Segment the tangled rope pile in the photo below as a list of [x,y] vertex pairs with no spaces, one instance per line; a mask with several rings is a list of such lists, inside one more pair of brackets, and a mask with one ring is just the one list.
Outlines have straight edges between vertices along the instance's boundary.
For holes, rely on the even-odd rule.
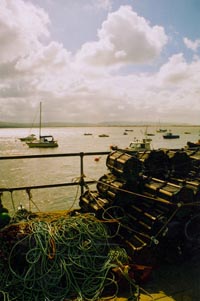
[[69,298],[76,298],[79,300],[97,300],[103,291],[105,286],[114,285],[117,293],[117,283],[109,272],[121,262],[127,263],[127,255],[124,249],[116,248],[112,248],[109,242],[109,235],[106,226],[92,215],[86,214],[87,215],[70,216],[67,218],[60,218],[50,223],[46,221],[33,221],[29,223],[28,232],[19,239],[12,246],[7,259],[1,262],[0,269],[1,269],[0,294],[1,300],[8,301],[14,300],[19,301],[30,301],[34,300],[41,301],[47,300],[58,301],[65,300]]

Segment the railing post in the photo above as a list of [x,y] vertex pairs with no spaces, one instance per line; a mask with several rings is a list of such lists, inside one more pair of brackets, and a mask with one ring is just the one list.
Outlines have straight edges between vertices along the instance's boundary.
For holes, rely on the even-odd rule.
[[[23,159],[44,158],[48,158],[69,157],[80,157],[80,178],[79,182],[75,182],[51,184],[45,184],[30,186],[7,187],[0,187],[0,199],[2,194],[2,193],[6,191],[11,193],[11,199],[12,197],[12,192],[17,191],[26,190],[41,189],[71,186],[78,186],[78,184],[81,188],[81,194],[85,193],[84,192],[84,189],[87,188],[88,184],[93,184],[97,181],[93,180],[88,181],[83,178],[85,178],[83,162],[83,158],[84,156],[103,155],[107,155],[111,152],[106,151],[104,152],[88,152],[70,153],[50,154],[46,154],[40,155],[42,154],[32,155],[25,155],[7,156],[3,156],[5,157],[0,156],[0,161],[3,160],[12,160]],[[13,207],[14,209],[14,205],[13,203]]]
[[84,192],[84,184],[85,186],[84,177],[84,169],[83,164],[84,152],[80,152],[80,179],[81,193],[82,195]]

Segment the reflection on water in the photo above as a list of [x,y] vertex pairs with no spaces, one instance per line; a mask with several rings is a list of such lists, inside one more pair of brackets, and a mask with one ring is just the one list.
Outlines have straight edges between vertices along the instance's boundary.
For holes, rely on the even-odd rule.
[[[30,133],[28,129],[0,129],[0,156],[30,155],[35,154],[64,153],[94,152],[99,151],[110,151],[110,146],[115,145],[121,148],[125,148],[135,139],[139,139],[144,138],[146,127],[132,127],[132,131],[127,131],[125,136],[124,133],[125,127],[92,127],[88,128],[76,127],[68,127],[66,128],[46,128],[42,131],[44,135],[52,134],[58,141],[59,147],[55,149],[31,149],[24,143],[19,140],[20,137],[26,136]],[[1,161],[0,170],[0,187],[11,187],[27,186],[51,184],[78,181],[80,176],[80,157],[61,157],[63,158],[26,159]],[[27,208],[38,210],[34,206],[35,202],[40,210],[68,209],[73,205],[78,206],[80,190],[77,193],[77,187],[63,187],[61,188],[52,188],[36,190],[32,190],[32,203],[25,191],[19,191],[11,193],[7,192],[3,194],[3,202],[8,208],[12,208],[12,198],[16,207],[21,203]],[[172,133],[180,135],[180,139],[168,140],[163,139],[162,134],[156,132],[156,127],[148,127],[148,133],[152,133],[156,135],[150,137],[152,140],[152,146],[154,149],[161,148],[183,148],[187,143],[187,141],[196,141],[200,138],[198,127],[170,127]],[[98,180],[103,174],[108,173],[106,165],[106,156],[102,156],[96,161],[94,156],[84,156],[84,174],[88,180]],[[106,134],[110,137],[99,138],[99,134]],[[30,132],[37,135],[37,128]],[[92,133],[92,135],[84,135],[84,133]],[[95,185],[91,188],[95,189]]]

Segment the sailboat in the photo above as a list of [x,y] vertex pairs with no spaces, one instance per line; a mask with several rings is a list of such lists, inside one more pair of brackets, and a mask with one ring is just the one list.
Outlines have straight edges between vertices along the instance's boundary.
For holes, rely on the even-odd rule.
[[[153,133],[148,133],[147,128],[149,127],[146,127],[145,132],[145,138],[146,142],[149,142],[153,140],[151,138],[147,138],[147,136],[155,136],[155,134]],[[143,140],[144,142],[144,139]]]
[[58,143],[57,142],[52,135],[41,135],[42,123],[42,104],[40,101],[40,114],[39,131],[39,138],[32,141],[27,141],[26,143],[29,147],[30,148],[49,148],[58,147]]
[[167,129],[165,128],[161,128],[160,125],[160,120],[159,123],[159,128],[155,131],[158,133],[163,133],[167,132]]

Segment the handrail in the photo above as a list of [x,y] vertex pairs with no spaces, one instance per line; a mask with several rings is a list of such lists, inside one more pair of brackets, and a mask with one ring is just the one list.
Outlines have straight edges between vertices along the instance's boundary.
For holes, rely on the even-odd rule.
[[15,191],[24,190],[36,189],[51,188],[67,186],[75,186],[80,185],[82,194],[84,191],[84,187],[88,184],[92,184],[96,182],[94,181],[85,181],[84,178],[84,157],[86,156],[99,155],[107,155],[111,152],[107,151],[103,151],[105,152],[89,152],[69,153],[65,153],[34,155],[22,155],[8,156],[4,156],[0,157],[0,160],[7,160],[26,159],[39,158],[68,157],[72,157],[79,156],[80,158],[80,178],[79,182],[73,182],[63,183],[51,184],[43,185],[25,186],[17,187],[1,188],[0,186],[0,193],[2,193],[5,191],[11,192]]
[[22,155],[10,156],[6,156],[0,157],[0,160],[4,160],[21,159],[39,158],[60,157],[64,157],[77,156],[82,156],[99,155],[106,155],[110,153],[109,151],[104,151],[106,152],[88,152],[70,153],[63,153],[51,154],[33,155]]

